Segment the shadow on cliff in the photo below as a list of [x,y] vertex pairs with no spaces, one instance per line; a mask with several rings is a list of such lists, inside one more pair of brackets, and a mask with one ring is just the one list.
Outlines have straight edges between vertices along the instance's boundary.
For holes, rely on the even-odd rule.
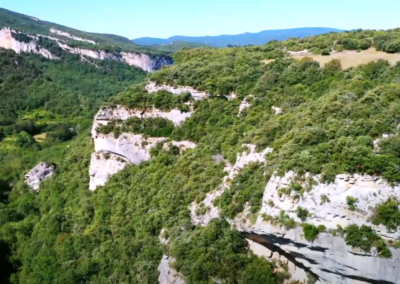
[[[314,276],[318,280],[325,280],[313,272],[310,268],[303,264],[304,263],[298,260],[304,260],[311,264],[318,265],[319,263],[312,259],[311,259],[300,253],[283,250],[280,246],[283,245],[289,245],[300,248],[306,248],[310,250],[317,251],[324,253],[327,249],[322,247],[314,246],[308,246],[283,237],[280,237],[276,235],[268,234],[259,235],[259,234],[248,232],[243,233],[246,238],[253,241],[265,247],[271,251],[276,252],[280,255],[285,257],[297,267],[300,268]],[[343,274],[337,271],[332,271],[324,268],[320,271],[336,275],[343,280],[356,280],[367,283],[374,284],[397,284],[395,283],[386,281],[378,280],[367,278],[360,276]],[[354,270],[354,268],[348,267]]]

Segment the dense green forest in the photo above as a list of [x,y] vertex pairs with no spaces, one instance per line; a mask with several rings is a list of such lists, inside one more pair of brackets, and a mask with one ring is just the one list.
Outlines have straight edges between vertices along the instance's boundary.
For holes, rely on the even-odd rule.
[[[94,61],[90,64],[82,61],[79,56],[63,53],[61,61],[50,61],[38,55],[17,55],[12,51],[0,50],[0,160],[2,164],[0,171],[0,179],[2,184],[13,183],[26,170],[40,160],[43,153],[50,159],[58,159],[59,149],[54,146],[67,141],[78,134],[83,133],[91,127],[92,119],[102,102],[131,85],[142,81],[145,77],[145,72],[138,68],[132,67],[117,61]],[[55,154],[53,158],[48,157],[53,150]],[[41,154],[36,154],[39,150]]]
[[[225,165],[214,158],[219,153],[233,163],[243,143],[254,143],[260,151],[269,146],[275,150],[267,156],[267,164],[252,164],[235,179],[235,184],[216,201],[224,216],[231,218],[244,210],[247,201],[254,215],[260,210],[262,191],[272,173],[295,170],[301,178],[305,172],[320,174],[329,183],[338,172],[380,174],[392,182],[400,181],[400,162],[399,135],[385,139],[376,150],[373,141],[385,133],[397,134],[400,121],[398,110],[400,106],[400,64],[392,65],[385,61],[374,62],[344,71],[339,61],[333,61],[323,66],[309,58],[296,60],[285,55],[284,47],[296,42],[291,49],[304,49],[303,42],[337,41],[339,36],[357,41],[365,34],[375,37],[378,32],[360,31],[337,35],[324,35],[303,40],[272,42],[264,46],[219,49],[203,48],[179,51],[174,57],[175,64],[148,76],[151,80],[176,85],[188,85],[215,95],[210,99],[192,102],[195,112],[180,128],[160,119],[144,121],[133,119],[123,126],[124,130],[196,142],[198,146],[182,154],[158,146],[151,151],[152,159],[137,166],[131,165],[111,178],[107,184],[93,192],[88,191],[90,156],[93,150],[89,135],[89,128],[94,114],[104,100],[111,105],[120,104],[137,108],[145,108],[154,105],[162,109],[181,107],[191,99],[185,95],[173,97],[167,92],[146,95],[143,84],[127,87],[144,81],[146,75],[138,69],[114,62],[96,62],[100,69],[71,56],[59,61],[49,61],[34,55],[18,55],[5,51],[0,52],[1,127],[2,131],[0,181],[0,250],[1,278],[12,283],[75,283],[157,283],[157,268],[164,253],[176,258],[173,266],[186,277],[187,283],[212,283],[213,279],[226,283],[282,283],[287,275],[275,271],[273,265],[247,252],[244,236],[236,231],[224,220],[214,220],[208,227],[196,227],[191,222],[189,204],[203,200],[206,194],[220,186]],[[40,192],[33,192],[21,180],[27,169],[42,160],[57,164],[56,175],[42,183]],[[396,229],[400,223],[396,201],[389,201],[377,211],[374,222]],[[386,258],[388,249],[366,228],[347,228],[347,240],[350,245],[370,248],[357,234],[359,229],[371,242],[379,243]],[[251,94],[251,107],[238,114],[240,101]],[[303,225],[310,241],[317,237],[319,228]],[[385,41],[381,46],[387,46],[397,31],[382,34]],[[170,241],[167,245],[160,244],[159,237],[163,229]],[[36,142],[34,135],[47,133],[44,143]],[[223,99],[232,92],[239,96],[236,100]],[[276,115],[271,106],[280,107],[284,113]],[[117,132],[117,125],[102,132]],[[276,59],[268,64],[263,63],[264,59]]]

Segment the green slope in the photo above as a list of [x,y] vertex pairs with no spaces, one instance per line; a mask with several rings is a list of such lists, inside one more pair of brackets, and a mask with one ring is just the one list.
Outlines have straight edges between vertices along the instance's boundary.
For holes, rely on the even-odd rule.
[[[151,75],[151,80],[178,85],[187,85],[221,96],[235,92],[239,98],[235,100],[213,98],[194,102],[195,114],[180,127],[168,125],[167,136],[177,140],[191,140],[199,146],[180,155],[175,149],[163,150],[161,146],[152,151],[152,159],[139,166],[128,166],[95,192],[88,191],[88,168],[92,146],[87,130],[80,131],[76,139],[52,144],[52,150],[28,148],[20,154],[16,151],[3,159],[0,174],[2,188],[0,204],[0,240],[5,252],[2,258],[15,267],[5,277],[15,283],[62,284],[111,283],[157,283],[157,267],[164,253],[177,259],[173,266],[186,277],[187,283],[211,283],[215,278],[224,283],[256,284],[261,283],[281,284],[288,273],[275,273],[273,265],[246,252],[244,238],[224,221],[216,220],[206,227],[193,227],[188,208],[193,201],[199,201],[222,183],[224,165],[215,160],[215,155],[220,154],[233,163],[243,143],[254,143],[260,151],[270,146],[275,150],[267,156],[266,165],[254,164],[244,169],[215,203],[221,210],[222,216],[231,218],[242,212],[247,204],[250,208],[249,219],[254,218],[261,207],[263,190],[271,174],[293,170],[297,172],[299,181],[311,187],[312,183],[303,173],[321,174],[322,179],[329,183],[338,172],[363,173],[381,175],[393,182],[400,181],[400,161],[399,136],[395,135],[382,142],[378,152],[372,142],[386,133],[398,134],[400,99],[400,64],[392,65],[385,61],[374,62],[344,71],[338,61],[333,61],[324,66],[310,59],[296,60],[286,55],[282,49],[332,48],[339,39],[359,43],[368,40],[378,48],[387,49],[397,37],[397,31],[384,32],[358,32],[315,37],[304,40],[293,40],[256,47],[215,49],[203,48],[184,50],[175,54],[175,64]],[[43,72],[61,89],[86,96],[92,103],[100,92],[100,100],[141,108],[157,103],[162,110],[177,106],[183,102],[165,98],[166,93],[148,95],[141,84],[118,93],[130,80],[119,82],[118,78],[129,71],[120,66],[108,75],[104,69],[87,71],[95,78],[84,76],[86,67],[75,61],[74,71],[84,80],[81,85],[73,74],[60,72],[72,66],[51,66],[46,73],[37,57],[28,57],[32,65],[26,65],[26,79],[39,77],[44,90],[49,89]],[[40,192],[32,193],[22,181],[24,169],[42,159],[52,161],[58,165],[56,175],[42,184]],[[76,113],[62,113],[64,96],[59,95],[52,104],[32,108],[50,110],[67,119],[94,114],[81,106],[82,100],[75,100]],[[10,53],[1,82],[10,89],[21,74],[12,65],[15,58]],[[390,206],[395,214],[383,215],[376,222],[393,226],[400,223],[397,206]],[[17,129],[7,137],[7,143],[32,141]],[[111,81],[107,91],[85,89],[84,85],[92,86],[107,78]],[[255,97],[249,99],[251,106],[238,116],[240,101],[251,94]],[[148,120],[140,131],[157,130],[159,121]],[[163,228],[170,239],[169,246],[162,246],[158,238]],[[17,117],[30,117],[32,113],[28,104],[17,112]],[[16,85],[13,91],[24,99],[39,91],[26,93]],[[271,106],[281,107],[283,114],[276,115]],[[267,65],[262,61],[266,59],[275,59]],[[342,42],[346,49],[355,48]],[[115,133],[119,126],[113,125]]]
[[39,34],[62,38],[66,40],[66,38],[50,32],[51,27],[52,28],[60,30],[82,38],[93,40],[99,43],[105,44],[120,45],[126,45],[130,46],[135,45],[128,39],[124,37],[116,35],[108,34],[102,34],[86,32],[74,29],[64,26],[49,22],[44,21],[37,19],[32,16],[25,15],[1,8],[0,9],[0,26],[10,27],[15,29],[24,31],[28,33]]
[[[90,49],[95,50],[118,51],[123,51],[140,52],[148,54],[162,55],[166,53],[152,48],[138,46],[128,39],[118,35],[108,34],[92,33],[78,30],[57,24],[40,20],[30,16],[18,13],[1,8],[0,9],[0,27],[8,27],[25,32],[29,34],[35,34],[49,36],[61,39],[68,43],[70,46]],[[89,43],[76,40],[50,32],[51,28],[70,33],[71,35],[85,39],[93,40],[97,43],[96,45]]]

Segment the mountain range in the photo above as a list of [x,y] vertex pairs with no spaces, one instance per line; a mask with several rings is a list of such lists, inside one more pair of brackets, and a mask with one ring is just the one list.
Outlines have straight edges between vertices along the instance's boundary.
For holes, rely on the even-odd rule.
[[342,30],[333,28],[317,27],[306,27],[302,28],[285,29],[273,30],[266,30],[256,33],[246,33],[234,35],[204,36],[197,37],[189,36],[173,36],[166,39],[147,37],[138,38],[131,41],[139,45],[149,46],[156,45],[165,45],[172,44],[176,42],[184,42],[195,43],[220,47],[225,47],[229,45],[235,45],[239,46],[250,45],[262,45],[273,40],[280,40],[278,41],[286,40],[290,38],[300,38],[334,32],[341,32]]

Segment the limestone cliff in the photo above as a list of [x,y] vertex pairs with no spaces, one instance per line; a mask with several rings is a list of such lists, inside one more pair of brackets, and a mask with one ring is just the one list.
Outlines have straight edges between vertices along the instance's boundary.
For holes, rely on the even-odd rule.
[[48,50],[44,48],[39,47],[33,37],[31,42],[22,42],[15,39],[12,34],[20,34],[16,31],[12,30],[8,28],[4,28],[0,30],[0,48],[9,49],[13,50],[17,53],[30,53],[39,54],[49,59],[55,60],[59,59]]
[[165,148],[170,143],[184,151],[190,149],[195,148],[197,145],[189,141],[174,141],[168,142],[169,139],[165,137],[144,137],[142,134],[124,133],[115,138],[114,133],[106,134],[98,133],[97,128],[101,125],[105,125],[114,120],[124,121],[132,117],[138,117],[142,119],[159,117],[170,120],[177,126],[191,116],[192,112],[182,112],[176,109],[168,111],[163,111],[153,108],[147,111],[126,108],[121,106],[113,107],[107,107],[100,109],[95,117],[92,129],[92,138],[94,143],[95,153],[92,154],[89,172],[90,176],[90,190],[94,190],[99,186],[104,185],[109,179],[113,175],[124,168],[128,164],[134,164],[138,165],[142,162],[151,159],[150,150],[159,143],[163,143]]
[[[7,28],[0,29],[0,48],[11,49],[18,53],[30,53],[39,54],[49,59],[55,60],[59,58],[54,55],[48,50],[41,47],[38,41],[39,37],[42,37],[52,41],[65,51],[74,54],[79,54],[83,60],[86,58],[91,58],[99,60],[105,60],[105,59],[121,61],[129,65],[138,67],[147,72],[152,72],[160,68],[165,65],[169,65],[173,63],[172,57],[166,56],[152,56],[143,53],[123,52],[108,52],[103,50],[99,50],[71,47],[64,41],[54,37],[39,35],[30,35]],[[50,32],[70,38],[74,40],[86,42],[96,45],[94,41],[89,40],[74,36],[68,33],[57,30],[51,29]],[[30,39],[28,41],[21,41],[14,37],[13,34],[18,34]]]
[[[229,220],[234,227],[245,233],[253,252],[270,260],[278,260],[288,265],[292,280],[306,281],[310,275],[318,280],[318,283],[397,283],[400,276],[400,249],[389,248],[392,254],[390,258],[378,257],[376,249],[372,248],[370,253],[347,245],[343,236],[330,233],[339,226],[343,228],[352,224],[371,226],[373,230],[385,240],[393,242],[399,238],[399,232],[389,230],[384,226],[375,226],[370,220],[376,206],[391,198],[400,199],[400,185],[392,186],[379,177],[343,174],[336,177],[335,181],[331,184],[320,182],[319,176],[306,175],[306,180],[312,180],[311,185],[301,193],[290,189],[295,181],[299,182],[294,172],[288,172],[282,177],[275,175],[271,177],[265,188],[261,211],[257,214],[255,223],[250,220],[251,214],[246,210],[233,220]],[[265,162],[265,154],[273,150],[268,148],[262,153],[256,153],[255,146],[247,145],[251,151],[239,153],[234,167],[228,164],[225,169],[228,174],[223,180],[220,188],[208,194],[204,200],[199,203],[194,203],[190,206],[192,222],[197,225],[206,225],[214,218],[219,218],[219,209],[212,204],[215,198],[223,194],[224,190],[231,185],[226,182],[234,180],[238,172],[251,162]],[[270,222],[271,218],[277,220],[282,211],[298,224],[302,223],[296,212],[299,207],[305,209],[310,213],[306,223],[317,225],[324,225],[327,229],[327,233],[321,233],[313,243],[306,240],[301,226],[287,230],[277,222]],[[357,200],[354,208],[350,210],[347,200],[349,196]],[[198,215],[196,211],[200,204],[208,209],[204,215]],[[303,182],[302,186],[307,187]]]

